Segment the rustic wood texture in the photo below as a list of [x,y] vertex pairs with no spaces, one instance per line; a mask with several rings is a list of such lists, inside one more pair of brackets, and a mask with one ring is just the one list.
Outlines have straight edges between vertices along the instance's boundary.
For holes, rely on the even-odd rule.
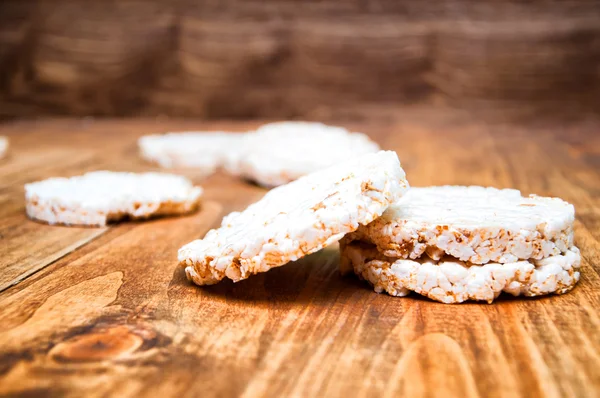
[[214,123],[173,120],[63,120],[13,123],[0,127],[0,133],[11,137],[11,157],[0,162],[0,283],[0,395],[45,396],[330,396],[461,396],[597,397],[600,392],[600,143],[599,121],[585,121],[573,126],[492,127],[437,113],[408,111],[403,123],[346,125],[367,132],[384,147],[398,151],[412,185],[447,184],[475,184],[518,188],[526,192],[559,196],[576,205],[576,242],[584,256],[580,284],[567,295],[533,299],[500,298],[495,304],[444,305],[413,295],[402,299],[379,294],[353,277],[341,277],[337,270],[339,257],[335,246],[293,263],[235,284],[224,282],[204,289],[190,284],[176,264],[176,249],[218,224],[225,213],[241,209],[261,197],[265,190],[220,173],[202,181],[189,174],[206,188],[206,200],[201,212],[190,216],[120,224],[101,229],[73,229],[47,226],[25,219],[22,184],[53,175],[71,175],[98,168],[117,170],[154,170],[138,158],[134,140],[143,134],[182,129],[229,129],[239,132],[253,127],[253,123]]
[[374,116],[369,110],[374,104],[393,116],[402,104],[429,104],[462,108],[494,119],[571,118],[600,113],[600,0],[525,1],[511,0],[492,1],[448,0],[423,1],[397,0],[341,1],[328,0],[320,2],[223,0],[215,1],[167,0],[72,0],[40,1],[3,0],[0,4],[0,118],[48,115],[162,115],[213,118],[279,118],[360,119]]

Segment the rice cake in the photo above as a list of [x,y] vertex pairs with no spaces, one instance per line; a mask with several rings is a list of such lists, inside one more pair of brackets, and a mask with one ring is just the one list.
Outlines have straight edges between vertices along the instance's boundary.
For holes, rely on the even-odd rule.
[[193,211],[199,207],[202,192],[202,188],[195,186],[187,179],[177,175],[158,173],[137,173],[97,171],[70,178],[53,178],[25,185],[26,213],[30,218],[52,224],[99,226],[128,217],[134,219],[144,219],[155,216],[183,214]]
[[347,242],[358,240],[374,244],[386,256],[407,259],[419,259],[424,253],[436,261],[446,254],[459,260],[477,264],[484,264],[489,262],[512,263],[521,260],[534,259],[539,260],[549,256],[566,253],[573,244],[574,207],[561,199],[536,196],[523,197],[518,190],[489,188],[473,186],[441,186],[439,187],[413,188],[374,222],[359,229],[345,238]]
[[7,137],[3,136],[0,136],[0,159],[5,157],[8,151],[9,146],[9,142]]
[[379,146],[363,133],[351,133],[346,128],[330,126],[321,123],[305,122],[278,122],[264,125],[260,127],[253,133],[248,134],[235,166],[230,167],[229,171],[267,187],[278,186],[292,181],[302,176],[368,153],[375,153],[380,150]]
[[337,241],[348,233],[380,216],[391,203],[399,199],[409,186],[395,151],[382,151],[354,159],[311,174],[270,191],[260,200],[241,212],[234,212],[224,218],[219,228],[209,231],[203,239],[196,240],[179,249],[178,259],[188,278],[198,285],[214,284],[226,277],[234,281],[240,281],[254,274],[278,267],[317,251]]
[[481,300],[490,303],[502,292],[510,293],[514,296],[537,296],[551,294],[562,294],[571,290],[580,278],[579,270],[581,259],[579,250],[575,247],[570,247],[562,254],[553,255],[540,260],[533,260],[502,263],[488,263],[484,265],[468,264],[448,256],[436,261],[425,255],[417,260],[389,258],[383,255],[374,246],[358,242],[342,244],[341,265],[344,272],[352,270],[361,278],[369,282],[379,294],[384,291],[393,296],[406,296],[412,291],[443,303],[459,303],[469,300]]
[[193,168],[199,170],[206,175],[214,173],[219,168],[237,162],[236,158],[241,147],[240,141],[244,135],[243,133],[211,132],[182,132],[178,133],[169,133],[161,135],[150,135],[141,137],[138,142],[141,155],[144,159],[156,163],[164,168]]

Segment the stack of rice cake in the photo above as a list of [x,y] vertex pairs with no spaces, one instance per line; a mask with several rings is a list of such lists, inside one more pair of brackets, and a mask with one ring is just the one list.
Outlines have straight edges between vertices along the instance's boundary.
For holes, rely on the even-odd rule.
[[580,253],[573,243],[574,207],[561,199],[535,196],[523,197],[518,190],[476,187],[442,186],[443,187],[412,188],[378,219],[343,238],[341,242],[341,267],[343,272],[353,271],[374,286],[375,291],[403,297],[412,291],[444,303],[458,303],[468,300],[483,300],[491,303],[503,291],[516,296],[536,296],[554,293],[561,294],[570,291],[579,279]]

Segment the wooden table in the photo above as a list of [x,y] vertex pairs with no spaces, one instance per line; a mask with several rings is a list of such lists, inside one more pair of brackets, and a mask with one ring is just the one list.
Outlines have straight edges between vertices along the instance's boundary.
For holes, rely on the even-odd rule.
[[459,118],[433,117],[426,115],[407,115],[402,122],[347,126],[368,131],[384,148],[397,149],[412,185],[472,184],[519,188],[525,192],[559,196],[577,206],[576,241],[583,255],[582,279],[570,294],[537,299],[500,298],[495,304],[444,305],[416,296],[397,298],[378,294],[354,277],[340,277],[336,247],[237,284],[225,282],[204,289],[191,285],[176,264],[176,249],[218,224],[222,216],[258,200],[265,190],[220,173],[202,181],[198,175],[187,173],[207,189],[203,210],[193,216],[121,224],[105,228],[67,228],[30,222],[24,215],[22,184],[51,176],[76,174],[97,169],[141,171],[155,169],[138,158],[135,139],[143,134],[182,129],[249,129],[258,123],[204,123],[176,120],[61,120],[18,122],[1,126],[0,133],[11,137],[11,156],[0,163],[0,393],[30,396],[287,396],[551,396],[599,396],[600,384],[600,123],[582,121],[574,126],[490,127]]

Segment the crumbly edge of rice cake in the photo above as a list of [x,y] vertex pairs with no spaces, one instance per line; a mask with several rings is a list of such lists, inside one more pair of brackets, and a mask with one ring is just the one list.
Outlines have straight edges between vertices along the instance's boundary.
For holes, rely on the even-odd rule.
[[575,246],[571,247],[563,254],[555,255],[539,260],[520,261],[508,263],[488,263],[483,265],[466,263],[447,256],[437,261],[425,256],[417,260],[390,258],[379,252],[375,246],[362,242],[355,241],[351,243],[341,243],[341,261],[340,266],[343,273],[353,272],[373,286],[377,293],[385,292],[393,296],[407,296],[411,291],[443,303],[459,303],[470,300],[492,302],[503,292],[518,296],[531,297],[552,294],[563,294],[571,290],[579,280],[580,276],[579,270],[581,259],[579,251]]
[[133,202],[130,210],[96,211],[79,207],[66,207],[57,203],[42,203],[33,198],[26,201],[26,213],[29,218],[47,223],[51,225],[90,226],[101,227],[113,222],[117,222],[125,219],[140,220],[164,216],[181,215],[191,213],[199,209],[201,205],[200,197],[199,199],[181,202],[175,202],[171,201],[152,203],[145,203]]
[[427,226],[403,226],[397,223],[392,229],[403,231],[397,234],[388,234],[386,230],[378,230],[372,229],[369,233],[359,230],[345,237],[345,241],[362,240],[376,245],[381,252],[388,256],[407,259],[416,259],[425,254],[434,259],[439,259],[446,255],[455,256],[461,260],[481,264],[492,261],[502,263],[531,259],[541,259],[566,252],[574,243],[574,234],[571,226],[550,236],[545,235],[539,231],[531,231],[523,230],[515,233],[502,229],[493,231],[486,228],[476,229],[466,229],[447,227],[431,228]]

